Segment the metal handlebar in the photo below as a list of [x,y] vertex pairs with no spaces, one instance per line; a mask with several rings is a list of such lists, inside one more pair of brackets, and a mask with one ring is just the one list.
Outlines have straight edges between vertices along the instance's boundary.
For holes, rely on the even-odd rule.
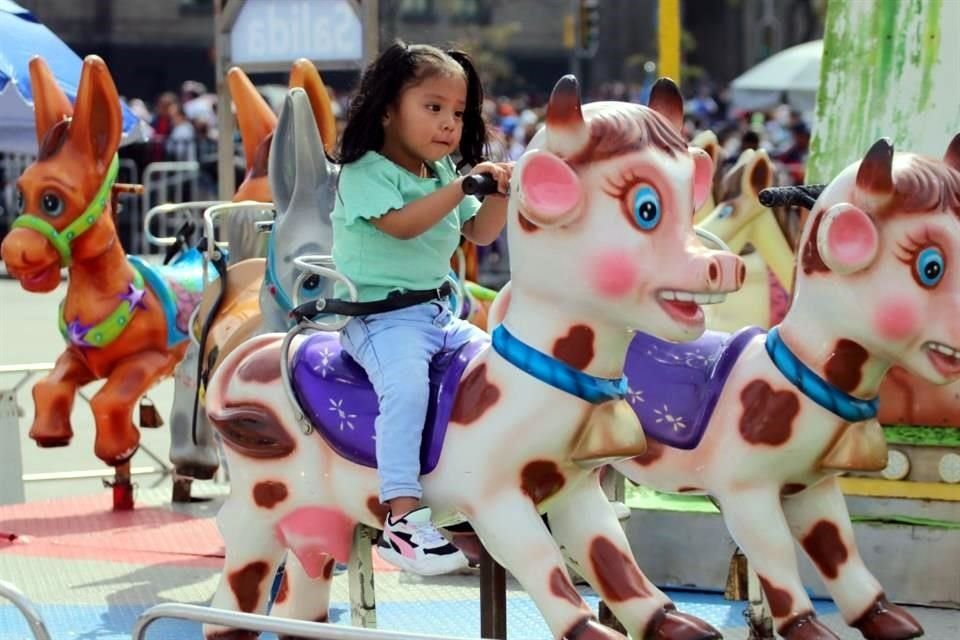
[[[321,277],[340,281],[347,287],[349,300],[355,303],[358,299],[358,291],[355,284],[347,277],[335,269],[333,258],[329,255],[305,255],[294,258],[294,265],[301,271],[294,283],[293,296],[293,304],[294,308],[300,307],[302,301],[300,293],[303,282],[312,275],[317,275]],[[347,324],[350,318],[345,316],[340,316],[337,320],[329,322],[320,322],[306,318],[301,321],[306,327],[321,331],[337,331]],[[318,313],[322,313],[322,309],[318,308]]]
[[0,596],[10,601],[20,612],[26,620],[35,639],[38,640],[51,640],[51,637],[42,618],[33,604],[17,587],[10,583],[5,581],[0,581]]
[[144,234],[150,244],[157,246],[171,246],[176,243],[177,238],[169,236],[165,237],[159,237],[154,235],[150,229],[153,218],[159,215],[166,215],[178,213],[185,211],[199,209],[206,209],[215,205],[224,203],[224,201],[196,201],[177,203],[167,203],[158,205],[151,208],[146,214],[144,220]]
[[237,202],[224,202],[215,204],[205,209],[203,213],[204,225],[204,235],[207,239],[206,257],[207,261],[211,262],[216,259],[217,248],[226,248],[230,245],[226,242],[216,242],[215,229],[215,223],[217,218],[228,213],[233,213],[246,210],[265,211],[275,211],[275,204],[252,201]]
[[259,632],[273,633],[278,635],[323,640],[458,640],[454,638],[427,634],[420,634],[348,627],[326,623],[309,622],[200,606],[175,603],[165,603],[151,607],[141,614],[137,621],[132,634],[132,640],[143,640],[147,628],[159,619],[177,619]]
[[733,252],[730,248],[720,237],[713,233],[704,229],[698,227],[694,227],[694,231],[698,237],[709,242],[711,244],[718,250],[731,253]]

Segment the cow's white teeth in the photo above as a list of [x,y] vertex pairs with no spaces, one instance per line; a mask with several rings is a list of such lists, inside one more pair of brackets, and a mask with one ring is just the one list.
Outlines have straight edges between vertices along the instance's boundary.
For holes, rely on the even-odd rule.
[[933,350],[952,358],[960,359],[960,351],[943,343],[935,342],[929,342],[925,345],[927,349]]
[[697,293],[679,290],[663,290],[659,295],[661,299],[670,301],[693,302],[700,305],[705,304],[714,304],[725,301],[726,297],[726,293]]

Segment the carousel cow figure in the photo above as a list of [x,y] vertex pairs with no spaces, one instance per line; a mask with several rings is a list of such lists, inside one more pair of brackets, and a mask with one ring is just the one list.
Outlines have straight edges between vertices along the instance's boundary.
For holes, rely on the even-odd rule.
[[[424,432],[421,461],[424,500],[441,526],[468,520],[490,553],[516,577],[535,601],[555,638],[623,638],[600,624],[568,578],[561,545],[635,638],[719,638],[719,633],[701,620],[682,613],[639,571],[624,533],[599,484],[599,468],[610,460],[627,459],[645,450],[644,435],[624,397],[623,364],[633,329],[673,340],[694,340],[705,330],[701,302],[721,299],[743,281],[743,262],[731,253],[708,250],[695,238],[691,215],[710,187],[713,166],[707,154],[689,148],[681,136],[683,101],[674,83],[663,79],[654,86],[649,106],[608,102],[580,106],[578,82],[568,75],[558,82],[549,101],[547,122],[514,169],[507,215],[513,278],[509,301],[491,342],[467,344],[448,361],[410,375],[432,376],[435,394]],[[337,333],[318,332],[285,340],[283,334],[260,335],[238,346],[212,375],[206,392],[206,412],[224,440],[233,488],[217,519],[226,547],[225,566],[212,606],[250,612],[263,612],[275,568],[288,549],[285,577],[271,615],[325,621],[334,560],[346,561],[355,524],[381,528],[386,509],[377,499],[373,428],[377,400],[360,367],[342,356]],[[207,639],[236,637],[237,630],[207,627]],[[295,402],[291,404],[283,379],[289,375]],[[550,531],[540,516],[549,513]]]
[[700,340],[682,346],[639,335],[631,346],[625,370],[636,395],[630,397],[649,440],[645,455],[614,465],[632,481],[664,491],[708,494],[716,498],[729,531],[757,573],[780,635],[789,640],[825,640],[839,637],[819,621],[799,577],[794,551],[794,540],[805,550],[846,620],[869,640],[900,640],[921,636],[922,628],[906,610],[889,602],[882,587],[866,568],[858,552],[848,511],[836,477],[845,470],[882,470],[887,463],[887,446],[877,418],[877,392],[888,369],[897,364],[930,383],[944,385],[960,378],[960,160],[960,134],[952,140],[943,161],[895,151],[886,139],[876,142],[863,159],[844,170],[819,196],[802,233],[793,304],[781,324],[767,332],[751,327],[730,336],[709,332]]

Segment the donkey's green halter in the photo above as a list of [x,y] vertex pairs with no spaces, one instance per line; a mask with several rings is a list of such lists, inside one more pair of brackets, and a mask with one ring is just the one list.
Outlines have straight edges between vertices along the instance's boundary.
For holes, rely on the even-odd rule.
[[[92,200],[83,213],[62,230],[58,230],[40,216],[33,214],[23,214],[15,219],[12,228],[25,228],[35,231],[47,239],[60,255],[61,266],[68,267],[72,264],[71,246],[74,240],[93,226],[106,210],[112,187],[118,175],[119,161],[115,153],[103,182]],[[128,286],[128,291],[121,295],[121,302],[105,320],[93,326],[85,326],[78,319],[68,322],[63,314],[63,302],[59,314],[59,329],[66,340],[78,346],[104,347],[113,342],[129,324],[136,309],[143,306],[144,282],[139,272],[135,270],[133,280]]]
[[23,214],[17,217],[13,223],[11,228],[26,228],[34,231],[45,237],[60,255],[61,266],[68,267],[72,261],[71,245],[74,240],[93,226],[106,209],[112,187],[117,177],[119,166],[118,156],[114,155],[104,181],[85,211],[65,228],[59,231],[48,222],[39,216],[32,214]]

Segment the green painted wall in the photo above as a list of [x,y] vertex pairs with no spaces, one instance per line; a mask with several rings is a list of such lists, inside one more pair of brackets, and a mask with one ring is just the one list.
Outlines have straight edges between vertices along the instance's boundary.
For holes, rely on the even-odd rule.
[[859,158],[878,137],[887,136],[894,141],[895,148],[941,157],[953,135],[960,131],[960,0],[830,0],[827,13],[820,87],[817,98],[816,117],[807,182],[827,182],[846,166]]

